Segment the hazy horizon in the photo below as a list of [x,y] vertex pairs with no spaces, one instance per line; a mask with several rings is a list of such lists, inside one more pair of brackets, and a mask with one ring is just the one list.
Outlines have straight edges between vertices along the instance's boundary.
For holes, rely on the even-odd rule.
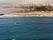
[[53,3],[53,0],[0,0],[0,3],[12,3],[16,2],[20,3],[25,2],[41,2],[44,3],[42,2],[47,3]]

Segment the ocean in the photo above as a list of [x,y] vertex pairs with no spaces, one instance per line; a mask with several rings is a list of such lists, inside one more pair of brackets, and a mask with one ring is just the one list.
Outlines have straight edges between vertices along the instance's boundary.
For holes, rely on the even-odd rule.
[[53,17],[0,17],[0,40],[53,40]]

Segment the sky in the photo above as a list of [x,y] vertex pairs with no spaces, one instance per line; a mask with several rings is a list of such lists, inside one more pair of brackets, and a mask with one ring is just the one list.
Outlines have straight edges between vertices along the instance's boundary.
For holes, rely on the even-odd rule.
[[8,3],[19,2],[17,3],[22,2],[44,2],[49,3],[53,3],[53,0],[0,0],[0,3]]

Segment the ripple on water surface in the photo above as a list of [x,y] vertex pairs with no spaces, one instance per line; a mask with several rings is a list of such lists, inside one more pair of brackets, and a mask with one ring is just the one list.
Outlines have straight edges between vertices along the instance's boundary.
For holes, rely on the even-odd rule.
[[[32,39],[36,38],[34,39],[39,38],[53,38],[53,17],[10,17],[6,18],[0,18],[0,39],[8,39],[13,38],[14,39],[15,38],[30,38],[28,39],[32,38]],[[12,40],[12,39],[11,39],[11,40]]]

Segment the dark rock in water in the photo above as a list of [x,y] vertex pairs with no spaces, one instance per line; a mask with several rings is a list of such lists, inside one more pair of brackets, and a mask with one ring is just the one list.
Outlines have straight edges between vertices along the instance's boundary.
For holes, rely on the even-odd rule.
[[0,14],[0,16],[4,15],[5,14]]

